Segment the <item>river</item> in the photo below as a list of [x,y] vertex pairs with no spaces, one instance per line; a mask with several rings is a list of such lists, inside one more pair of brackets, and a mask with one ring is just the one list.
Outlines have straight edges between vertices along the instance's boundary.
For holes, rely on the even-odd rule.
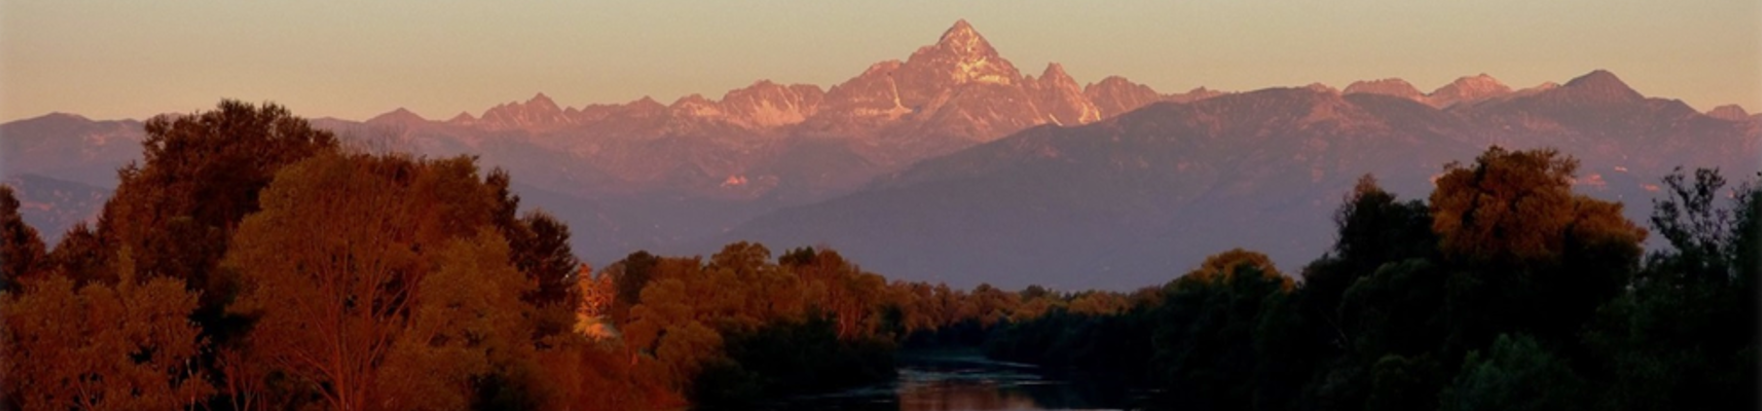
[[1144,393],[1126,389],[1117,384],[1102,384],[1049,376],[1030,365],[1001,362],[986,359],[973,351],[900,353],[898,375],[895,381],[823,395],[793,398],[783,401],[777,409],[792,411],[820,410],[889,411],[1093,410],[1129,409],[1133,403],[1140,403]]

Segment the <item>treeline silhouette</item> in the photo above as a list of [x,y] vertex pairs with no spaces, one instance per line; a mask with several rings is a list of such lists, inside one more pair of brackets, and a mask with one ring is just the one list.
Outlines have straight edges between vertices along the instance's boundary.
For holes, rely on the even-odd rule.
[[1680,410],[1757,409],[1757,280],[1762,271],[1762,191],[1749,183],[1731,190],[1717,170],[1678,171],[1665,179],[1650,224],[1670,247],[1644,256],[1641,241],[1648,233],[1622,217],[1620,204],[1596,200],[1571,191],[1575,161],[1553,150],[1509,151],[1494,147],[1469,164],[1449,164],[1428,201],[1401,201],[1364,177],[1335,214],[1339,238],[1329,253],[1302,268],[1301,282],[1278,271],[1262,254],[1236,250],[1212,256],[1201,267],[1155,290],[1158,297],[1116,315],[1059,312],[1003,326],[984,342],[989,356],[1033,363],[1092,378],[1117,378],[1161,391],[1153,407],[1232,410]]
[[119,170],[120,185],[93,225],[77,224],[51,249],[20,219],[13,189],[0,185],[0,317],[4,322],[0,409],[420,410],[443,409],[631,410],[680,408],[763,409],[790,395],[821,392],[895,378],[894,353],[902,349],[980,347],[992,358],[1038,364],[1054,372],[1139,386],[1158,393],[1145,407],[1215,409],[1752,409],[1757,366],[1755,281],[1762,263],[1762,194],[1750,184],[1731,191],[1716,171],[1666,177],[1651,225],[1672,247],[1646,256],[1639,244],[1648,233],[1621,216],[1621,206],[1571,192],[1575,162],[1558,152],[1490,150],[1470,164],[1449,164],[1429,202],[1399,201],[1366,177],[1339,209],[1337,245],[1294,278],[1277,270],[1263,254],[1240,250],[1224,251],[1166,285],[1132,292],[974,289],[884,279],[824,247],[791,249],[775,256],[763,244],[735,243],[708,257],[665,257],[638,251],[595,272],[573,256],[569,227],[540,210],[520,214],[505,171],[482,171],[471,157],[431,159],[352,148],[278,106],[223,101],[212,111],[149,120],[143,162]]

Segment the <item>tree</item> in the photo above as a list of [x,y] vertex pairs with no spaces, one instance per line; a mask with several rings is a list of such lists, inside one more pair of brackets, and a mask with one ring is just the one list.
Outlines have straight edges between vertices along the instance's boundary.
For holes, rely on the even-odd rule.
[[[1432,273],[1422,276],[1407,275],[1415,265],[1437,260],[1437,237],[1432,231],[1432,215],[1424,201],[1402,200],[1378,186],[1375,178],[1366,174],[1344,198],[1334,215],[1337,237],[1331,252],[1303,267],[1301,288],[1286,296],[1275,297],[1256,336],[1260,352],[1264,357],[1256,403],[1289,410],[1320,405],[1322,409],[1364,409],[1374,387],[1374,368],[1387,351],[1386,340],[1429,335],[1429,328],[1409,329],[1400,327],[1429,319],[1442,297],[1430,287],[1404,288],[1415,285],[1442,284],[1443,274]],[[1387,273],[1392,266],[1402,268]]]
[[[807,302],[802,289],[802,279],[771,262],[770,250],[760,244],[736,241],[710,257],[710,264],[697,269],[669,270],[664,276],[684,280],[689,294],[701,296],[694,304],[697,319],[723,333],[751,331],[770,321],[800,315],[806,308]],[[677,271],[685,271],[684,275],[671,274]]]
[[1256,349],[1255,331],[1269,312],[1266,308],[1288,293],[1294,285],[1290,278],[1281,274],[1264,254],[1237,249],[1207,257],[1200,267],[1165,285],[1166,303],[1156,309],[1153,367],[1163,371],[1161,382],[1180,402],[1223,409],[1243,409],[1253,405],[1254,377],[1261,360]]
[[1435,231],[1441,235],[1441,248],[1450,256],[1507,263],[1556,257],[1563,247],[1561,234],[1570,223],[1573,206],[1571,183],[1578,162],[1551,149],[1511,152],[1495,145],[1478,157],[1472,167],[1453,162],[1445,166],[1445,174],[1437,180],[1431,200]]
[[1334,218],[1339,237],[1332,252],[1339,258],[1357,263],[1355,268],[1360,271],[1371,269],[1383,262],[1426,256],[1434,252],[1436,240],[1430,229],[1432,219],[1424,204],[1416,201],[1399,202],[1395,196],[1381,188],[1373,176],[1367,174],[1361,178],[1335,214]]
[[886,280],[878,275],[862,272],[836,251],[828,249],[816,250],[810,247],[793,250],[778,258],[779,263],[793,271],[805,285],[810,303],[820,309],[830,312],[834,317],[838,335],[843,338],[850,339],[865,337],[878,330],[877,312],[876,308],[886,296]]
[[1365,409],[1394,411],[1432,409],[1438,405],[1438,387],[1440,376],[1440,365],[1428,355],[1423,355],[1413,358],[1390,354],[1379,359],[1372,368],[1372,383]]
[[31,275],[38,271],[39,267],[46,264],[47,257],[44,245],[35,229],[24,223],[18,211],[20,205],[12,186],[0,185],[0,258],[5,258],[0,263],[0,291],[16,288],[14,283]]
[[1552,149],[1510,152],[1495,145],[1478,157],[1472,167],[1453,162],[1447,165],[1431,196],[1433,230],[1440,235],[1440,247],[1448,256],[1481,262],[1508,265],[1557,260],[1566,252],[1571,240],[1602,241],[1598,236],[1610,236],[1611,240],[1629,245],[1637,258],[1638,243],[1646,233],[1620,215],[1620,204],[1596,200],[1572,193],[1571,186],[1578,162]]
[[574,338],[567,338],[563,346],[556,349],[542,351],[540,363],[546,370],[545,374],[554,380],[561,387],[557,402],[567,406],[563,409],[588,410],[636,410],[653,408],[650,404],[665,403],[661,401],[644,404],[647,398],[668,395],[664,387],[659,386],[657,381],[640,379],[635,365],[625,360],[615,342]]
[[338,143],[333,133],[319,129],[280,106],[268,102],[259,106],[233,100],[223,100],[211,111],[179,116],[158,116],[146,122],[143,163],[127,165],[118,172],[120,183],[114,196],[105,205],[96,231],[109,256],[118,246],[135,249],[141,274],[184,279],[192,289],[204,290],[202,304],[206,325],[214,325],[220,305],[231,296],[231,280],[214,272],[226,249],[228,238],[244,216],[258,210],[258,195],[282,167],[317,154],[336,151]]
[[1265,254],[1237,248],[1207,257],[1198,268],[1188,272],[1173,283],[1177,285],[1182,282],[1219,283],[1227,283],[1238,275],[1258,275],[1275,281],[1284,289],[1289,290],[1294,284],[1289,277],[1283,275]]
[[1585,404],[1579,393],[1584,384],[1572,371],[1566,362],[1546,350],[1534,339],[1524,335],[1500,335],[1488,351],[1470,352],[1451,386],[1442,393],[1442,409],[1450,411],[1497,410],[1570,410],[1583,408]]
[[1725,180],[1715,170],[1696,170],[1692,183],[1679,170],[1663,180],[1668,198],[1656,200],[1651,224],[1672,246],[1649,255],[1646,267],[1622,295],[1602,306],[1582,337],[1594,357],[1596,386],[1607,387],[1598,392],[1599,406],[1610,409],[1651,410],[1676,409],[1754,409],[1757,403],[1750,389],[1757,381],[1756,291],[1753,286],[1758,270],[1742,261],[1755,261],[1757,217],[1762,198],[1755,186],[1746,184],[1733,191],[1724,190]]
[[1008,293],[986,283],[980,283],[968,296],[969,303],[972,308],[973,318],[977,318],[981,327],[988,328],[1008,319],[1019,303],[1019,296],[1014,293]]
[[[1675,253],[1654,255],[1652,263],[1661,266],[1659,274],[1668,274],[1672,277],[1657,280],[1678,283],[1690,281],[1725,281],[1738,277],[1737,270],[1741,267],[1736,260],[1744,251],[1739,243],[1745,235],[1745,231],[1739,228],[1739,218],[1755,219],[1746,214],[1742,204],[1729,207],[1721,207],[1719,200],[1727,182],[1717,169],[1697,169],[1691,182],[1679,167],[1663,179],[1668,197],[1654,200],[1653,214],[1650,219],[1653,228],[1675,248]],[[1731,193],[1735,203],[1741,203],[1753,190],[1749,186]]]
[[1440,312],[1445,295],[1446,275],[1430,262],[1422,259],[1412,259],[1396,263],[1386,264],[1371,275],[1360,279],[1347,290],[1338,309],[1349,347],[1361,360],[1372,361],[1389,354],[1417,356],[1439,346],[1443,339],[1443,317]]
[[185,290],[183,284],[175,279],[138,277],[127,248],[118,257],[117,281],[113,284],[95,283],[77,287],[72,279],[58,274],[27,283],[24,292],[8,291],[0,303],[0,319],[4,319],[3,350],[8,358],[3,362],[4,406],[9,409],[40,410],[92,409],[98,410],[173,409],[191,407],[204,400],[213,391],[193,362],[204,344],[197,327],[187,319],[197,305],[197,296]]
[[582,264],[579,275],[578,292],[581,296],[581,302],[576,309],[576,325],[573,330],[585,335],[590,339],[597,340],[610,335],[606,326],[615,291],[610,275],[593,276],[590,267]]
[[516,254],[512,256],[515,266],[534,280],[537,286],[525,296],[526,300],[536,305],[560,304],[571,305],[579,297],[575,289],[578,267],[581,263],[573,254],[569,241],[571,234],[568,226],[544,211],[532,211],[520,219],[520,226],[526,228],[522,235],[509,237]]
[[272,367],[316,387],[329,406],[343,410],[365,410],[370,402],[379,370],[400,334],[408,326],[418,284],[425,269],[414,245],[419,215],[405,199],[410,196],[409,187],[394,180],[397,176],[361,157],[322,156],[286,168],[263,195],[263,210],[243,221],[223,264],[241,273],[242,293],[228,312],[257,319],[248,337],[253,350],[260,351]]
[[[508,262],[509,247],[499,234],[486,228],[473,238],[452,240],[436,256],[438,268],[419,281],[420,298],[415,304],[408,329],[402,332],[375,383],[381,387],[380,404],[391,409],[460,409],[489,402],[520,409],[534,409],[545,400],[518,393],[543,393],[536,378],[536,351],[528,341],[534,325],[527,316],[533,308],[521,297],[535,287]],[[485,398],[473,398],[476,393],[492,393]]]
[[105,255],[107,247],[99,236],[83,221],[74,225],[48,254],[49,266],[53,269],[75,281],[77,286],[93,282],[113,283],[115,279],[115,270],[110,268],[112,258]]
[[655,374],[676,390],[684,390],[707,360],[718,357],[723,342],[720,333],[699,321],[692,300],[698,297],[688,293],[686,281],[679,278],[666,277],[658,280],[643,291],[643,303],[630,309],[631,322],[623,329],[626,345],[654,359]]
[[319,389],[319,395],[335,409],[362,410],[382,395],[375,384],[389,355],[416,318],[424,280],[442,260],[437,256],[452,240],[476,236],[482,228],[492,227],[495,202],[488,187],[477,178],[471,158],[419,161],[394,156],[324,155],[284,168],[262,196],[263,210],[245,219],[223,264],[241,275],[241,293],[228,312],[256,319],[247,341],[273,368]]
[[569,241],[571,235],[568,226],[541,210],[534,210],[517,219],[503,221],[501,213],[509,212],[505,208],[513,207],[518,199],[505,192],[505,173],[498,169],[491,172],[488,184],[492,199],[500,199],[499,203],[491,207],[492,219],[509,242],[512,251],[510,257],[515,267],[536,285],[523,296],[524,300],[537,307],[535,329],[541,345],[548,344],[541,338],[561,334],[574,329],[577,322],[575,311],[582,298],[577,285],[582,264],[572,251]]
[[611,311],[611,316],[616,324],[622,324],[627,323],[629,310],[633,307],[642,303],[641,296],[643,290],[653,279],[653,272],[658,262],[659,258],[645,251],[637,251],[607,268],[607,273],[612,279],[615,286],[615,294]]
[[1373,177],[1366,175],[1361,179],[1336,212],[1334,219],[1339,236],[1330,254],[1305,268],[1303,273],[1306,291],[1302,302],[1305,313],[1337,326],[1340,320],[1335,312],[1342,294],[1359,278],[1370,275],[1383,264],[1415,258],[1426,258],[1435,254],[1438,239],[1432,232],[1432,217],[1425,204],[1417,201],[1398,202],[1395,196],[1380,188]]
[[1473,165],[1449,164],[1431,196],[1432,226],[1449,269],[1447,306],[1453,353],[1484,345],[1499,333],[1520,332],[1550,343],[1570,341],[1600,305],[1620,292],[1638,266],[1645,231],[1621,215],[1622,205],[1572,193],[1571,184],[1578,162],[1551,149],[1511,152],[1495,146],[1478,157]]

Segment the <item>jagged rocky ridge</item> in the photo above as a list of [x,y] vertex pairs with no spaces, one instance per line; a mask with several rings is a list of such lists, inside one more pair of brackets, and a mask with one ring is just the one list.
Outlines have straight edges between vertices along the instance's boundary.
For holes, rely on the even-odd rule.
[[[900,277],[1019,285],[1072,269],[1105,276],[1101,284],[1141,285],[1144,278],[1163,278],[1230,244],[1267,250],[1287,266],[1312,258],[1328,214],[1351,179],[1373,171],[1405,195],[1420,195],[1443,161],[1468,159],[1490,143],[1519,147],[1555,146],[1586,159],[1582,186],[1628,203],[1630,215],[1649,207],[1648,186],[1674,165],[1754,170],[1759,118],[1733,105],[1698,114],[1678,101],[1643,97],[1606,71],[1570,81],[1515,90],[1484,74],[1462,78],[1426,94],[1398,79],[1354,83],[1342,91],[1323,84],[1231,94],[1202,88],[1169,95],[1116,76],[1081,86],[1054,62],[1035,75],[1024,75],[969,25],[959,21],[937,40],[900,60],[883,61],[831,88],[759,81],[716,98],[689,95],[666,105],[646,97],[629,103],[563,107],[545,94],[436,122],[401,108],[361,122],[326,118],[315,121],[364,147],[432,155],[470,154],[512,171],[526,205],[556,213],[574,227],[577,250],[599,265],[641,248],[666,253],[702,253],[729,239],[761,239],[779,247],[827,243]],[[26,174],[101,188],[114,187],[114,169],[139,157],[140,124],[58,114],[0,125],[7,178]],[[41,222],[94,213],[52,197],[58,191],[23,192]],[[41,227],[51,237],[66,227]]]

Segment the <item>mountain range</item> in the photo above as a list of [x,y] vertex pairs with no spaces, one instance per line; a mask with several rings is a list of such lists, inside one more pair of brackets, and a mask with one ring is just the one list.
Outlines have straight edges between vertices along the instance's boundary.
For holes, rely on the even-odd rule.
[[[1740,180],[1757,172],[1762,118],[1734,105],[1699,113],[1679,101],[1645,97],[1607,71],[1595,71],[1563,83],[1514,89],[1485,74],[1463,77],[1426,94],[1402,79],[1360,81],[1339,90],[1323,85],[1227,93],[1202,88],[1168,95],[1118,76],[1081,86],[1055,62],[1036,75],[1024,75],[965,21],[904,59],[877,62],[853,78],[827,88],[762,80],[712,99],[692,94],[665,105],[647,97],[629,103],[562,107],[544,94],[434,121],[401,108],[363,121],[322,118],[313,121],[363,148],[440,155],[470,154],[511,172],[526,206],[557,214],[574,228],[576,252],[601,266],[639,248],[664,253],[708,253],[727,241],[758,240],[777,248],[827,244],[889,277],[1017,287],[1033,283],[1065,288],[1126,288],[1165,281],[1212,253],[1238,246],[1266,252],[1289,271],[1321,254],[1331,239],[1331,213],[1355,179],[1370,172],[1403,197],[1423,197],[1446,161],[1468,160],[1493,143],[1513,148],[1556,147],[1581,159],[1580,190],[1627,203],[1629,216],[1644,221],[1659,178],[1674,167],[1721,167]],[[115,180],[114,169],[140,157],[140,121],[95,121],[67,113],[0,124],[1,173],[22,192],[27,220],[52,239],[80,216],[91,216]]]

